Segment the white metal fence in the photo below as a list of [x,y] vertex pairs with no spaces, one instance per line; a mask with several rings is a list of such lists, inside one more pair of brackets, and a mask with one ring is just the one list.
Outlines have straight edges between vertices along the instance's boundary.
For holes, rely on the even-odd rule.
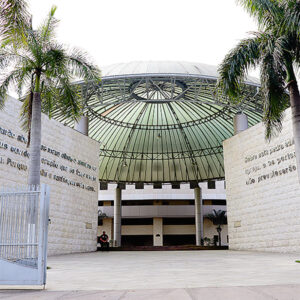
[[[0,284],[45,284],[46,274],[47,240],[49,209],[49,187],[44,185],[37,188],[25,186],[13,189],[5,188],[0,190]],[[16,272],[20,274],[13,274]]]

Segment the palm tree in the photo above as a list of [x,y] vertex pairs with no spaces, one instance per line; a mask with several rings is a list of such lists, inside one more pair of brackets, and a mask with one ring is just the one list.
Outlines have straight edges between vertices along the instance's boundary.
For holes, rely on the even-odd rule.
[[[24,1],[11,0],[7,1],[3,0],[0,8],[3,9],[3,3],[11,2],[21,4],[16,11],[21,10],[23,14],[24,18],[17,22],[17,27],[10,28],[11,24],[7,18],[9,13],[0,15],[0,19],[6,27],[2,32],[4,33],[0,50],[0,68],[2,72],[0,79],[0,103],[3,106],[7,92],[10,86],[16,87],[20,97],[25,91],[27,96],[23,103],[22,117],[25,121],[24,124],[27,128],[29,133],[30,152],[29,173],[28,185],[40,185],[40,159],[41,137],[41,111],[46,112],[51,118],[51,113],[54,109],[62,112],[65,116],[77,119],[81,113],[81,105],[76,86],[72,85],[72,80],[81,78],[87,81],[100,81],[100,70],[92,63],[88,60],[85,52],[76,49],[66,50],[64,46],[58,43],[55,39],[55,32],[58,22],[55,16],[56,7],[53,6],[48,16],[42,24],[35,30],[32,29],[31,22],[28,20],[27,13],[22,11],[27,8]],[[21,25],[18,23],[24,21]],[[21,30],[14,30],[18,28]]]
[[219,239],[219,246],[221,246],[221,235],[222,227],[220,226],[227,224],[227,222],[226,211],[220,210],[217,211],[214,209],[212,214],[205,215],[205,217],[209,219],[209,220],[213,222],[213,224],[218,226],[216,229],[218,233]]
[[259,32],[252,32],[252,36],[239,42],[237,46],[229,52],[221,64],[219,68],[220,77],[217,85],[225,95],[229,97],[233,102],[238,101],[242,88],[242,83],[247,73],[249,68],[260,66],[260,71],[261,87],[264,97],[264,113],[263,118],[266,128],[266,137],[269,141],[274,134],[282,129],[281,123],[284,111],[290,103],[292,111],[292,117],[294,137],[297,161],[298,174],[300,179],[300,97],[295,72],[295,67],[299,66],[300,58],[300,41],[299,37],[300,29],[300,5],[299,1],[293,0],[237,0],[258,22],[259,26]]

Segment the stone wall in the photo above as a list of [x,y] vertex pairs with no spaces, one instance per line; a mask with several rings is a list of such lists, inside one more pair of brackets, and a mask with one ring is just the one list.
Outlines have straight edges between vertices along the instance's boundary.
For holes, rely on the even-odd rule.
[[[96,251],[98,195],[98,168],[99,146],[97,142],[62,124],[43,115],[42,122],[41,181],[51,186],[50,201],[50,216],[48,254],[53,255],[66,253]],[[23,185],[27,183],[29,159],[28,160],[29,151],[26,147],[27,135],[20,129],[19,114],[21,103],[9,96],[4,110],[0,111],[0,186],[10,186]]]
[[291,111],[289,108],[285,113],[282,132],[269,143],[265,141],[263,124],[258,124],[224,142],[224,152],[226,185],[229,243],[230,249],[239,250],[251,250],[281,252],[293,252],[300,251],[300,186],[296,169],[295,149],[294,149],[291,118]]

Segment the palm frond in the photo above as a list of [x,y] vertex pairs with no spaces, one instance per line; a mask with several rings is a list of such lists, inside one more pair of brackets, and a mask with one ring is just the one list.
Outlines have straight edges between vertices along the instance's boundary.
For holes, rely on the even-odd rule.
[[[21,56],[12,49],[9,46],[9,49],[4,49],[0,48],[0,70],[5,70],[6,68],[10,69],[16,67],[14,66],[19,66],[21,65],[23,60],[24,60],[24,57]],[[0,74],[2,77],[3,75],[4,74]]]
[[27,2],[23,0],[0,0],[0,38],[3,45],[11,44],[17,47],[24,40],[26,28],[30,27],[31,19],[30,21],[30,16],[28,12]]
[[3,96],[0,95],[0,110],[2,110],[4,108],[6,99],[7,99],[7,95],[6,94]]
[[262,42],[266,37],[260,33],[256,33],[256,36],[246,39],[242,40],[235,48],[228,53],[218,69],[219,73],[219,79],[217,85],[217,87],[221,89],[224,94],[234,100],[240,95],[241,89],[241,85],[250,67],[254,67],[258,65],[260,58],[260,54]]
[[52,76],[54,77],[61,73],[62,69],[66,70],[67,69],[66,64],[66,55],[65,51],[62,46],[58,47],[56,44],[54,47],[52,44],[48,51],[45,52],[43,56],[43,62],[42,66],[45,70],[45,73],[48,78]]
[[220,210],[216,211],[218,210],[213,209],[213,213],[212,213],[205,215],[205,218],[209,219],[215,225],[222,225],[227,224],[227,220],[226,211]]
[[41,43],[50,42],[55,38],[55,30],[59,22],[55,17],[55,13],[57,9],[57,7],[55,6],[53,6],[50,11],[48,16],[38,29],[39,34],[41,38]]
[[24,46],[26,52],[27,52],[32,56],[32,60],[34,61],[36,67],[39,68],[41,67],[43,58],[43,45],[40,41],[38,32],[31,29],[27,29],[26,31],[27,35],[27,40],[26,49]]
[[61,84],[59,88],[59,103],[60,107],[63,111],[65,116],[76,120],[81,113],[81,105],[80,98],[74,85],[73,85],[65,78],[64,78],[60,80]]
[[266,132],[266,139],[270,140],[274,135],[282,129],[282,125],[283,111],[289,106],[288,96],[285,92],[285,71],[282,64],[278,64],[278,62],[274,60],[274,53],[269,52],[265,54],[262,60],[261,67],[261,80],[262,90],[264,97],[264,113],[263,120],[265,124]]
[[[42,107],[42,111],[46,114],[47,114],[49,118],[53,118],[52,117],[53,112],[58,110],[59,108],[60,91],[58,87],[57,86],[57,81],[55,80],[51,77],[43,77],[42,82],[43,87],[41,91]],[[63,113],[62,110],[61,113]]]
[[88,59],[88,57],[87,53],[78,49],[73,49],[67,58],[68,62],[68,66],[73,73],[76,77],[82,78],[87,81],[91,80],[92,81],[96,82],[100,82],[101,78],[101,73],[98,67]]
[[300,2],[297,0],[283,0],[282,3],[283,6],[285,11],[285,17],[282,22],[281,27],[283,33],[295,32],[299,37],[300,35]]
[[23,101],[20,113],[21,124],[21,128],[26,132],[27,132],[28,137],[27,138],[27,147],[31,146],[30,145],[31,137],[31,127],[32,111],[33,91],[30,89],[27,93]]
[[237,2],[241,4],[246,10],[250,15],[256,18],[261,28],[273,26],[277,24],[281,21],[284,14],[284,11],[281,5],[280,6],[280,1],[272,0],[238,0]]
[[20,70],[18,69],[14,70],[13,70],[7,74],[8,75],[4,77],[0,83],[0,99],[5,99],[7,94],[8,89],[10,86],[11,85],[17,84],[20,77]]

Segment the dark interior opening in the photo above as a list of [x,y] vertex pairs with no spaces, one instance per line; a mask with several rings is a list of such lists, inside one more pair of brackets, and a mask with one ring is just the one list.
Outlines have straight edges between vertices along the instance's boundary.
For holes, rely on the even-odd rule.
[[133,236],[126,235],[128,236],[124,235],[121,238],[121,242],[122,246],[153,246],[153,236],[151,235],[131,235]]
[[196,241],[196,239],[195,235],[164,235],[163,238],[163,242],[164,246],[179,245],[195,245]]
[[123,218],[121,221],[122,225],[153,225],[153,218]]
[[191,218],[163,218],[163,225],[194,225],[195,223],[195,218],[193,217]]

